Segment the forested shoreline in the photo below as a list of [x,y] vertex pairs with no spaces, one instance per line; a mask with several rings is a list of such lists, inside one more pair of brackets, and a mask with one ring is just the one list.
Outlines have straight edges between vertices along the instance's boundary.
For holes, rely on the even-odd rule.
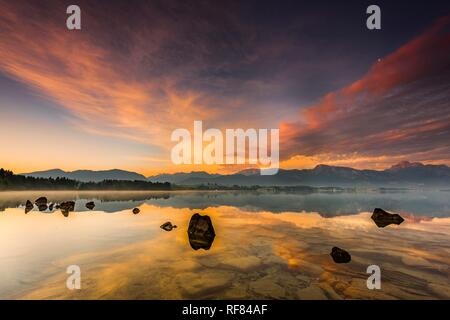
[[65,178],[37,178],[24,176],[15,174],[11,171],[0,168],[0,191],[5,191],[9,190],[13,191],[20,190],[171,190],[173,186],[169,183],[155,183],[147,181],[141,181],[137,180],[133,181],[121,180],[104,180],[100,182],[82,182]]

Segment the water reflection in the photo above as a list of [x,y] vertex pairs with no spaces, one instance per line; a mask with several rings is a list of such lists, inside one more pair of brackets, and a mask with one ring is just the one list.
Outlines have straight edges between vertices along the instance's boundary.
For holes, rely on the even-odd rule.
[[59,203],[69,200],[76,200],[75,211],[87,211],[86,204],[94,200],[97,210],[113,213],[122,210],[128,210],[143,204],[155,205],[161,207],[187,208],[203,210],[209,207],[232,206],[251,211],[267,211],[278,213],[289,211],[302,212],[317,212],[321,215],[328,217],[353,214],[365,211],[371,211],[378,206],[388,211],[436,217],[450,217],[450,192],[437,190],[433,191],[417,191],[397,190],[389,193],[385,192],[357,191],[353,192],[323,193],[256,192],[252,191],[236,192],[199,192],[195,191],[165,192],[161,191],[151,192],[141,192],[137,191],[127,192],[107,192],[95,191],[77,192],[73,191],[55,192],[0,192],[0,211],[10,208],[24,206],[28,199],[34,199],[45,194],[50,202]]
[[[193,203],[204,203],[205,197],[196,193],[176,194],[166,199],[161,198],[142,201],[140,205],[125,199],[136,195],[119,194],[121,205],[109,213],[101,208],[106,204],[112,209],[116,203],[110,195],[107,201],[98,201],[103,195],[94,194],[46,193],[49,201],[60,203],[69,199],[76,199],[74,211],[68,219],[59,214],[42,214],[35,210],[25,216],[23,208],[7,207],[0,217],[0,298],[53,299],[281,299],[449,299],[450,253],[450,218],[402,214],[405,220],[401,225],[393,225],[379,229],[371,218],[372,210],[327,217],[314,210],[308,212],[292,210],[279,211],[259,210],[241,205],[217,205],[235,195],[213,195],[210,207],[198,208],[194,205],[179,207],[181,202],[191,199]],[[82,290],[69,291],[65,286],[67,265],[78,264],[82,270]],[[382,290],[368,290],[366,268],[373,264],[379,265],[382,270]],[[335,264],[329,252],[332,247],[344,248],[351,256],[351,262],[344,264]],[[163,232],[160,227],[167,220],[179,227],[171,232]],[[42,194],[12,195],[17,199],[35,199]],[[95,209],[87,213],[85,205],[88,200],[96,203]],[[132,215],[133,207],[140,208],[140,214]],[[210,218],[209,222],[205,218],[199,227],[199,217]],[[254,195],[237,196],[241,200]],[[263,203],[270,200],[258,195]],[[268,199],[275,201],[275,195],[270,195]]]

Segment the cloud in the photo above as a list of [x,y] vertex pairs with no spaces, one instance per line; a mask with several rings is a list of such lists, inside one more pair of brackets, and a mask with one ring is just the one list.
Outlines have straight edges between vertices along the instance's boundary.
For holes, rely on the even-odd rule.
[[[148,154],[129,154],[157,165],[170,158],[170,133],[177,128],[192,128],[193,120],[203,120],[205,127],[226,128],[275,128],[281,119],[293,119],[293,105],[303,101],[309,101],[354,77],[365,63],[356,58],[361,55],[340,48],[352,48],[352,36],[341,38],[328,29],[318,35],[310,31],[321,28],[316,19],[307,15],[298,20],[297,14],[288,15],[290,19],[267,19],[265,14],[258,14],[249,6],[228,2],[213,5],[203,2],[193,5],[187,2],[171,1],[134,2],[128,6],[106,1],[77,1],[82,9],[82,31],[67,31],[65,24],[65,1],[26,1],[16,2],[0,0],[0,72],[34,89],[35,94],[51,100],[68,113],[66,124],[88,133],[150,145]],[[410,155],[412,160],[448,161],[450,153],[446,138],[449,134],[449,87],[449,42],[448,17],[442,19],[423,34],[375,64],[364,77],[341,90],[329,93],[316,104],[300,111],[298,119],[281,124],[281,155],[287,160],[294,156],[286,166],[309,165],[318,161],[359,164],[384,163]],[[350,61],[355,61],[348,73],[339,73]],[[336,53],[343,60],[336,64]],[[331,45],[338,51],[323,49]],[[296,10],[285,8],[290,13]]]
[[[169,47],[196,44],[179,36],[172,39],[176,26],[160,19],[157,14],[145,12],[139,15],[132,28],[120,23],[120,13],[95,11],[95,15],[91,14],[95,8],[87,4],[82,6],[82,31],[68,31],[65,26],[65,7],[63,3],[55,1],[40,5],[32,3],[14,4],[8,1],[1,1],[2,9],[0,16],[0,70],[35,89],[36,94],[52,99],[74,116],[69,123],[87,132],[150,144],[165,148],[170,138],[170,132],[176,128],[190,126],[195,119],[213,119],[218,117],[222,111],[213,107],[215,101],[204,93],[192,88],[181,86],[191,68],[201,68],[201,62],[187,62]],[[150,28],[145,18],[153,22],[156,28]],[[119,21],[110,18],[115,16]]]
[[448,163],[450,158],[450,31],[450,15],[437,20],[432,27],[391,54],[375,63],[365,76],[340,90],[329,93],[323,97],[315,104],[301,110],[296,121],[281,123],[281,154],[286,160],[300,155],[302,160],[314,158],[330,162],[355,163],[379,163],[381,159],[389,158],[390,161],[381,160],[382,164],[405,158],[430,162],[441,160]]

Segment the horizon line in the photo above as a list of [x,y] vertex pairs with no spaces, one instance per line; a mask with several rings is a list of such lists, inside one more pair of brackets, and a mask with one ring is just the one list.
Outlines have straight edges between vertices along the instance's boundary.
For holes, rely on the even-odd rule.
[[[71,173],[79,171],[86,171],[99,172],[114,171],[114,170],[138,174],[143,176],[146,178],[162,175],[171,175],[183,173],[187,174],[196,173],[217,174],[224,176],[238,174],[245,171],[254,170],[261,170],[257,167],[251,167],[240,169],[236,171],[232,172],[213,172],[206,170],[192,170],[169,172],[164,172],[149,175],[142,173],[138,171],[117,168],[103,169],[83,169],[67,170],[59,168],[55,168],[23,172],[17,173],[10,169],[2,167],[0,167],[2,169],[10,171],[17,175],[27,175],[39,173],[43,172],[54,171],[59,170],[65,173]],[[361,168],[356,168],[351,166],[339,165],[335,165],[323,163],[320,163],[310,167],[296,168],[284,168],[280,166],[279,170],[289,171],[298,170],[313,170],[321,166],[333,167],[338,168],[347,168],[360,171],[367,170],[373,171],[377,171],[381,172],[402,164],[409,165],[421,165],[425,166],[429,165],[438,166],[445,166],[449,167],[449,165],[445,163],[426,163],[430,161],[401,161],[399,162],[381,169]]]

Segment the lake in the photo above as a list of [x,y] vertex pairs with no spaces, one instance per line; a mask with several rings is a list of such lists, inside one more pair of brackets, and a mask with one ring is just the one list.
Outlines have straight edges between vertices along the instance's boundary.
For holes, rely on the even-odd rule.
[[[450,299],[450,191],[415,191],[387,190],[378,191],[296,193],[243,191],[105,192],[44,191],[22,192],[0,192],[0,299]],[[42,196],[54,203],[75,200],[75,210],[66,216],[59,210],[39,212],[36,207],[25,215],[25,202]],[[188,233],[191,218],[196,213],[209,216],[215,235],[204,240]],[[399,225],[378,227],[370,217],[375,207],[400,215],[406,220]],[[65,283],[70,275],[66,271],[70,265],[80,266],[81,274],[81,290],[69,290]],[[381,271],[381,289],[370,290],[366,285],[369,265],[378,265]],[[351,253],[350,263],[335,263],[330,255],[331,249],[336,246]],[[168,221],[178,227],[168,232],[159,227]],[[85,206],[88,201],[95,201],[95,208],[91,211]],[[135,208],[141,209],[137,215],[131,211]]]

